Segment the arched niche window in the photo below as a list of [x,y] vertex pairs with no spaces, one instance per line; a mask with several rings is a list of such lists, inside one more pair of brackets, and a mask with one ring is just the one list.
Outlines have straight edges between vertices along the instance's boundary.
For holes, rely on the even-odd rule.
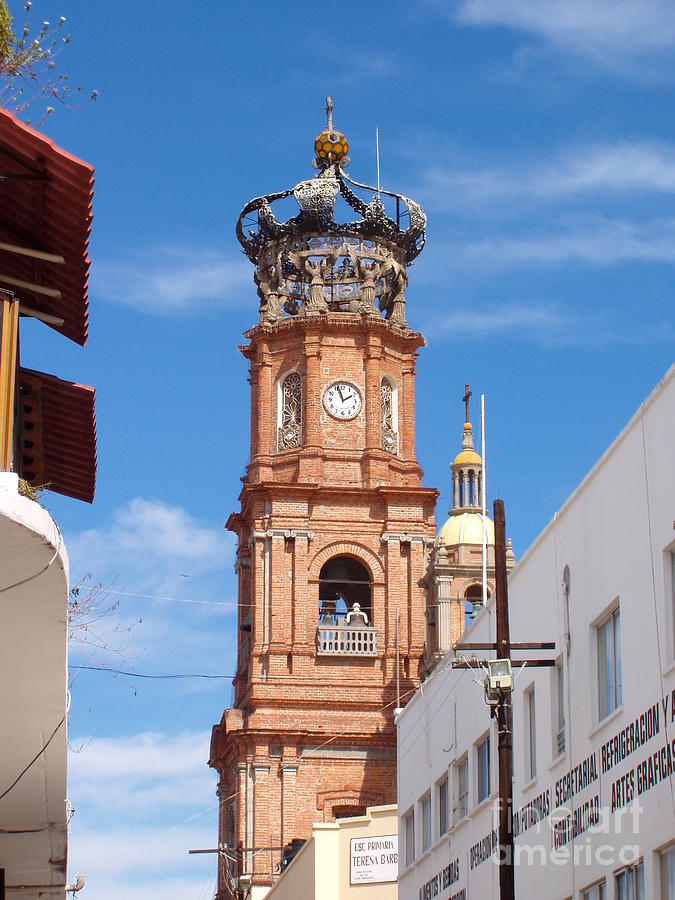
[[[465,605],[465,620],[464,627],[467,628],[480,609],[483,603],[482,584],[472,584],[466,590],[464,595]],[[486,587],[486,601],[490,596],[490,590]]]
[[398,392],[395,382],[388,377],[382,377],[381,382],[381,448],[394,455],[398,455],[399,449],[398,420]]
[[564,615],[565,619],[564,623],[566,648],[569,657],[571,646],[570,611],[570,592],[571,576],[569,566],[565,564],[562,577],[562,582],[564,601]]
[[468,475],[468,506],[477,506],[476,497],[476,481],[475,474],[474,470],[469,470]]
[[363,564],[356,558],[348,556],[336,556],[327,561],[321,569],[319,577],[319,620],[320,626],[332,624],[338,625],[349,624],[372,625],[372,595],[370,574]]
[[225,837],[225,842],[229,849],[234,848],[235,834],[235,819],[233,807],[231,805],[226,814]]
[[292,371],[280,379],[278,383],[277,415],[278,435],[278,450],[295,449],[302,445],[302,380],[300,374]]

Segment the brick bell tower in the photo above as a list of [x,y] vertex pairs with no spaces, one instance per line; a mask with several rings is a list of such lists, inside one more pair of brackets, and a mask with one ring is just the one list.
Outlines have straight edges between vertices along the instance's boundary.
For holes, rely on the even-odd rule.
[[[227,523],[238,538],[238,657],[233,706],[213,729],[209,764],[219,772],[219,898],[263,898],[279,876],[286,848],[310,836],[312,823],[365,812],[366,806],[396,802],[396,735],[393,710],[418,687],[425,645],[425,569],[435,533],[434,508],[438,491],[422,487],[422,471],[415,457],[414,379],[417,354],[425,339],[407,325],[405,312],[406,268],[424,247],[426,218],[420,206],[408,198],[354,182],[347,175],[347,141],[332,125],[332,101],[327,98],[327,126],[315,141],[317,175],[288,190],[254,199],[242,209],[236,234],[252,264],[260,301],[259,322],[247,332],[242,352],[251,367],[251,450],[237,511]],[[294,197],[298,213],[286,222],[276,221],[272,202]]]

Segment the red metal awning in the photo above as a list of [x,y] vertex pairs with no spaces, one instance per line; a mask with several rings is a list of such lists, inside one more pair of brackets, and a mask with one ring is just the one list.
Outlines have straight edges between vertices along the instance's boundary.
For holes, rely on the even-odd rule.
[[21,368],[19,377],[21,406],[20,410],[22,443],[21,449],[23,477],[35,487],[46,486],[51,490],[88,502],[93,502],[96,477],[96,431],[94,405],[95,395],[94,388],[65,381],[48,374]]
[[[88,245],[91,225],[94,172],[92,167],[63,150],[43,135],[22,123],[8,111],[0,109],[0,285],[14,291],[21,301],[41,313],[63,320],[63,325],[47,322],[52,327],[80,345],[86,344],[88,323],[87,287],[89,270]],[[49,259],[39,258],[40,254],[64,259],[62,264]]]

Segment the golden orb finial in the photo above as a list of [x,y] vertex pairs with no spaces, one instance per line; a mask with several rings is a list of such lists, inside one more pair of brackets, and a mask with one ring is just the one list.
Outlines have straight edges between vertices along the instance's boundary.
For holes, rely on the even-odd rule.
[[345,157],[348,151],[348,143],[344,135],[333,127],[333,100],[328,94],[325,108],[327,120],[326,128],[316,136],[314,147],[316,157],[321,163],[329,165],[339,161]]

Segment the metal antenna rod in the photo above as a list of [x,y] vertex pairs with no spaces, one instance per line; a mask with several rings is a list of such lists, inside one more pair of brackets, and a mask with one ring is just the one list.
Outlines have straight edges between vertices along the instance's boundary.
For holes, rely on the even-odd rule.
[[397,709],[400,709],[400,668],[399,645],[399,611],[397,607],[396,616],[396,681],[397,703]]
[[378,200],[380,197],[380,191],[381,187],[380,182],[380,164],[379,141],[379,128],[376,124],[376,149],[377,171],[377,188]]

